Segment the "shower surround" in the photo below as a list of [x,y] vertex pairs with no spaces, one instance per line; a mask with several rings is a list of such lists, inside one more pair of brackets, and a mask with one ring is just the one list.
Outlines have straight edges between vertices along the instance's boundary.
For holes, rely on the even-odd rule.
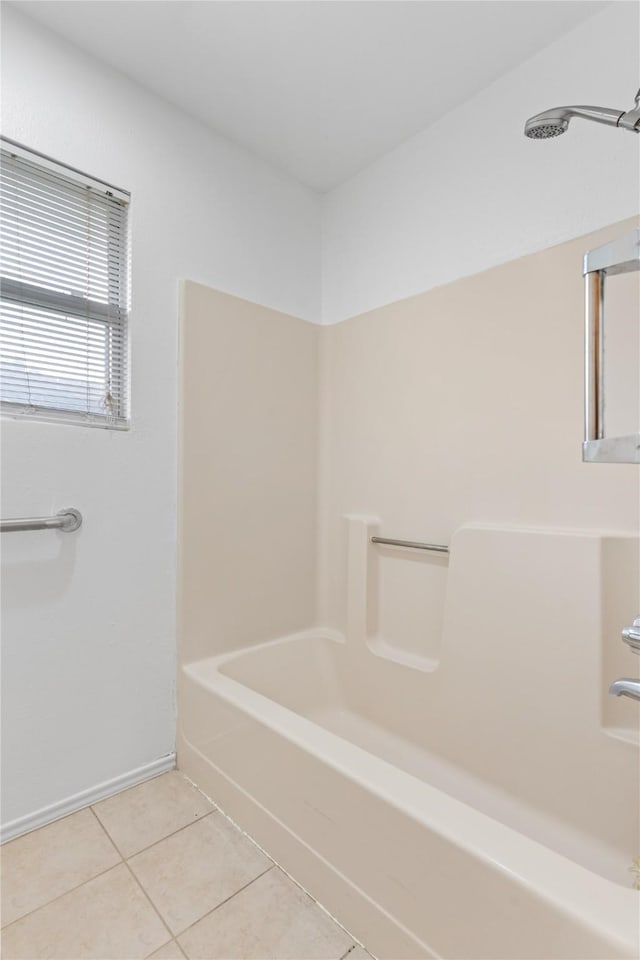
[[[608,682],[636,666],[618,634],[640,607],[638,557],[638,473],[633,466],[582,464],[582,253],[630,228],[627,222],[324,329],[193,283],[184,283],[181,310],[181,444],[178,765],[369,949],[380,958],[612,958],[637,956],[640,906],[628,868],[638,853],[638,705],[607,696]],[[619,298],[627,356],[638,356],[638,287],[626,287]],[[375,535],[450,544],[450,557],[371,544]]]

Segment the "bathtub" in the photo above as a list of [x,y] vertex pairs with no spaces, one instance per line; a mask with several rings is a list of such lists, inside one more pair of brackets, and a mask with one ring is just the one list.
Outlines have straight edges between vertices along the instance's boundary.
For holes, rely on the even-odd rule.
[[445,958],[534,960],[637,958],[639,951],[639,894],[632,889],[627,862],[604,836],[590,836],[562,812],[575,804],[563,795],[547,806],[529,801],[507,757],[496,769],[506,769],[504,783],[481,772],[492,768],[489,758],[463,764],[439,748],[440,738],[391,721],[384,709],[388,664],[376,674],[379,658],[368,656],[373,671],[363,678],[363,659],[355,671],[349,648],[340,635],[327,630],[313,630],[183,665],[179,677],[179,766],[347,929],[379,958]]

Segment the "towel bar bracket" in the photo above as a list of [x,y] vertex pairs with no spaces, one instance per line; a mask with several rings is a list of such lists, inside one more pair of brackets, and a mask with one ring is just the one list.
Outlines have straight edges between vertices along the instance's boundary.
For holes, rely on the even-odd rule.
[[0,521],[0,532],[29,531],[48,529],[55,529],[65,532],[73,532],[81,526],[83,518],[79,510],[72,508],[63,508],[53,517],[19,518]]

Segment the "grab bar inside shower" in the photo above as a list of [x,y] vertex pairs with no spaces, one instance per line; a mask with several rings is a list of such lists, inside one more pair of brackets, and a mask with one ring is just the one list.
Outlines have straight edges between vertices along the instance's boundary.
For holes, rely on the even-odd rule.
[[372,543],[410,548],[448,554],[450,549],[447,545],[443,545],[395,539],[372,536],[370,539]]
[[72,532],[78,529],[82,523],[82,514],[76,508],[65,508],[52,517],[22,518],[0,520],[0,532],[29,531],[48,529],[57,529],[63,532]]

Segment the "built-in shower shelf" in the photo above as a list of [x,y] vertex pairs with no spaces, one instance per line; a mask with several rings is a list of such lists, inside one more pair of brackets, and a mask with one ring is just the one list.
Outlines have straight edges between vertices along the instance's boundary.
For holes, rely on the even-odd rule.
[[440,660],[428,657],[415,652],[396,647],[381,637],[375,637],[367,639],[367,646],[374,655],[388,661],[426,673],[432,673],[438,669]]

